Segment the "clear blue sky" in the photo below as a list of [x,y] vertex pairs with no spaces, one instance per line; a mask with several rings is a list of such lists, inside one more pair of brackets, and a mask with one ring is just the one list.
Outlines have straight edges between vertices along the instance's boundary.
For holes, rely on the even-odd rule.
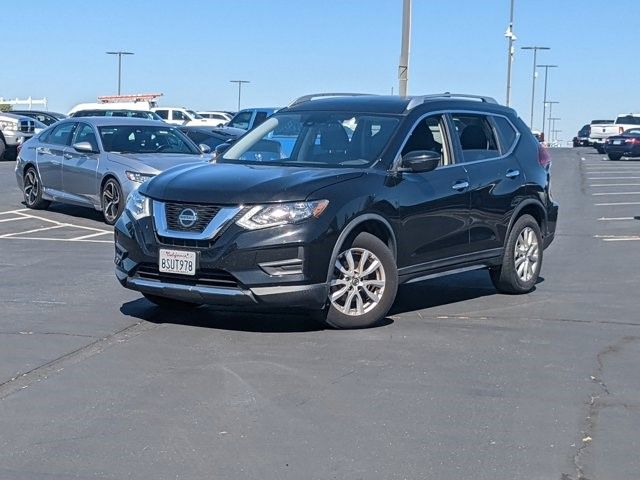
[[[300,94],[327,91],[397,92],[397,65],[399,60],[402,0],[136,0],[32,0],[28,2],[1,0],[3,61],[0,71],[0,97],[48,97],[50,109],[65,112],[78,102],[95,101],[96,96],[115,93],[117,86],[117,59],[104,53],[108,50],[131,50],[136,56],[123,58],[123,93],[163,92],[162,105],[184,105],[196,109],[235,109],[237,90],[230,79],[247,79],[252,82],[244,88],[242,106],[282,106]],[[539,53],[538,62],[558,64],[560,68],[550,71],[549,99],[562,102],[554,107],[563,139],[570,139],[578,128],[593,118],[612,117],[621,112],[640,112],[640,97],[636,94],[640,75],[634,48],[640,39],[640,2],[636,0],[605,2],[598,0],[516,0],[515,27],[517,52],[514,67],[512,104],[528,124],[530,106],[532,54],[518,48],[527,45],[546,45],[553,50]],[[508,22],[509,0],[414,0],[409,92],[413,94],[447,91],[486,94],[505,101],[506,69],[506,41],[504,35]],[[537,81],[536,119],[534,127],[541,128],[543,75]]]

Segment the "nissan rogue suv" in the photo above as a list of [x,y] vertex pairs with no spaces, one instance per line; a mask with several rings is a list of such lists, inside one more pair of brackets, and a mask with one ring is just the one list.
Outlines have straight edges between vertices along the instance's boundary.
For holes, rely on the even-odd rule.
[[345,94],[310,95],[298,99],[224,149],[218,148],[214,162],[174,167],[143,184],[129,196],[126,207],[115,228],[116,276],[123,286],[138,291],[157,306],[194,307],[203,304],[257,307],[292,307],[318,311],[329,325],[338,328],[359,328],[377,324],[392,306],[399,284],[475,269],[487,269],[496,288],[503,293],[525,293],[533,290],[541,270],[543,251],[553,240],[559,206],[550,197],[550,157],[515,112],[487,97],[446,94],[409,97]]

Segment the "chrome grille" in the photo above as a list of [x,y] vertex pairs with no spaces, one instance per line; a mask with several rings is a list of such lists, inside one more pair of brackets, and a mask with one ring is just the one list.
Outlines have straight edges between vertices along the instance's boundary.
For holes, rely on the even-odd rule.
[[[169,230],[185,232],[193,232],[200,233],[204,230],[219,211],[221,207],[210,205],[199,205],[175,203],[166,203],[165,208],[167,227]],[[197,215],[197,219],[193,225],[186,227],[182,225],[179,219],[180,214],[187,209],[192,209]]]
[[20,120],[19,125],[19,131],[23,133],[33,133],[35,130],[35,122],[32,120]]

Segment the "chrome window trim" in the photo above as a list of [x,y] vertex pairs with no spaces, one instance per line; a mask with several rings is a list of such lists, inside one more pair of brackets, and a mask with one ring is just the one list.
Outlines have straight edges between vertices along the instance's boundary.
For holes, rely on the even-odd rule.
[[212,219],[205,229],[201,233],[170,230],[167,225],[166,218],[165,203],[153,199],[152,210],[156,232],[159,235],[164,237],[185,239],[192,240],[209,240],[215,237],[243,208],[242,206],[234,207],[222,207]]
[[[447,168],[454,166],[461,166],[481,163],[503,159],[511,155],[517,146],[521,137],[520,131],[506,115],[498,113],[475,110],[460,109],[454,110],[439,110],[426,113],[418,118],[411,127],[408,134],[401,145],[394,158],[390,172],[398,169],[401,158],[401,153],[411,134],[418,124],[426,117],[436,115],[447,115],[451,116],[457,113],[499,117],[506,119],[516,133],[515,139],[510,149],[505,153],[497,157],[491,157],[486,159],[482,159],[469,162],[455,162],[440,166],[436,170]],[[453,143],[451,132],[449,132],[448,123],[445,121],[445,128],[450,139],[450,143]],[[495,127],[491,125],[494,134],[499,140]]]

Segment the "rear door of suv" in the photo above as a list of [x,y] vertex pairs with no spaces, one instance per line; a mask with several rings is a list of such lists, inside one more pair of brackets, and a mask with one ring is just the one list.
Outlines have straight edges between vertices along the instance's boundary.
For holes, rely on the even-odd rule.
[[469,253],[482,253],[489,257],[499,255],[504,244],[510,219],[517,203],[517,198],[525,195],[526,184],[524,171],[520,166],[514,153],[520,134],[508,117],[498,114],[474,112],[452,112],[449,117],[455,131],[454,140],[455,148],[463,162],[469,176],[471,202],[469,231],[470,239]]

